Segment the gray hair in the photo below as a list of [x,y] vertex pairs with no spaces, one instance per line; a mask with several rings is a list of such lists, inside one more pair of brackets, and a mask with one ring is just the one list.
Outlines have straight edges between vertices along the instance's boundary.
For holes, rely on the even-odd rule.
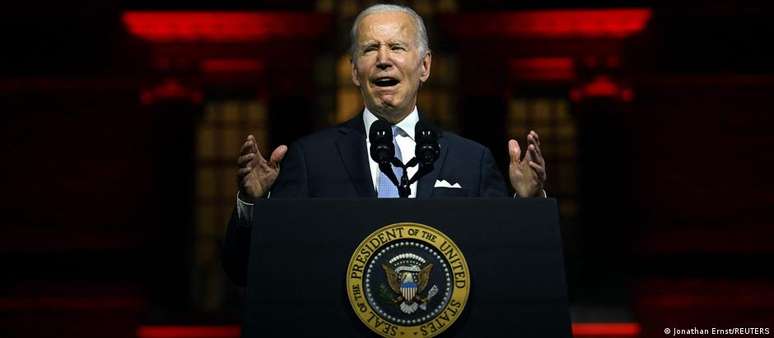
[[412,9],[405,6],[389,4],[376,4],[368,7],[359,13],[355,20],[351,29],[350,36],[351,39],[350,52],[352,62],[355,62],[357,51],[357,44],[358,28],[361,21],[367,16],[373,14],[389,12],[400,12],[410,15],[416,29],[417,38],[416,39],[418,45],[419,55],[421,59],[425,54],[429,52],[429,41],[425,24],[422,18]]

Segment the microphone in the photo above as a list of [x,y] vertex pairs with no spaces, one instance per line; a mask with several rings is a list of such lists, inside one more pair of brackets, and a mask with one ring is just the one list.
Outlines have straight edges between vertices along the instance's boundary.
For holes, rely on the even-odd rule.
[[371,126],[369,131],[370,149],[370,155],[373,160],[378,163],[381,167],[385,165],[389,165],[395,155],[395,148],[392,140],[393,138],[391,125],[387,122],[378,118]]
[[415,126],[415,141],[416,139],[415,155],[418,161],[420,167],[420,171],[423,171],[422,168],[431,168],[440,155],[440,147],[438,140],[439,132],[432,126],[420,120]]
[[[397,187],[400,198],[407,198],[410,194],[410,184],[407,175],[406,166],[400,160],[395,157],[395,146],[393,142],[392,125],[383,120],[379,119],[371,125],[369,132],[370,150],[370,155],[373,160],[378,163],[379,168],[393,184]],[[392,166],[403,168],[403,177],[399,180],[393,171]]]
[[[440,146],[438,140],[440,132],[429,124],[419,121],[415,124],[415,157],[405,164],[395,157],[395,146],[393,142],[392,125],[381,118],[371,124],[369,132],[370,150],[369,148],[370,157],[378,164],[379,168],[398,189],[400,197],[404,198],[409,197],[411,192],[410,185],[426,174],[432,171],[434,163],[440,156]],[[403,168],[403,174],[400,181],[393,171],[392,166]],[[407,169],[419,164],[417,172],[409,180]]]

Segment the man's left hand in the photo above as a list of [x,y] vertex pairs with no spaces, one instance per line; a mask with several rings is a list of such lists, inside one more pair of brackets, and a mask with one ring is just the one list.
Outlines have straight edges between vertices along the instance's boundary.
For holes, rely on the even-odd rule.
[[525,156],[521,159],[521,149],[517,141],[513,139],[509,140],[508,146],[510,158],[509,175],[511,185],[520,197],[543,197],[543,189],[546,179],[545,161],[540,150],[540,146],[539,135],[534,131],[530,131],[527,137],[528,148]]

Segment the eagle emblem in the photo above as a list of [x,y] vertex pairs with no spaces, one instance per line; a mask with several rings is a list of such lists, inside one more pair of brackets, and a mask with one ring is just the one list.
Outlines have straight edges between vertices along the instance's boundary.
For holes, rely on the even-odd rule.
[[409,314],[416,312],[418,308],[426,311],[428,302],[438,291],[437,286],[433,285],[427,293],[422,296],[429,283],[433,265],[432,263],[426,263],[425,259],[413,253],[404,253],[396,256],[389,260],[389,264],[381,264],[390,288],[397,297],[393,298],[392,302],[399,305],[402,312]]
[[449,237],[435,228],[417,223],[403,222],[388,225],[376,230],[363,240],[353,254],[348,267],[346,283],[348,299],[357,317],[373,332],[383,337],[434,337],[441,334],[460,318],[467,302],[470,289],[470,276],[467,264],[461,251]]

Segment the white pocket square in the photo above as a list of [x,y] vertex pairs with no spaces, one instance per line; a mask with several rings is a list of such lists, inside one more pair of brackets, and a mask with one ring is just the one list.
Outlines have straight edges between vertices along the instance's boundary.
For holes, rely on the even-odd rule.
[[434,186],[436,188],[462,188],[460,184],[458,183],[451,184],[445,180],[436,180]]

